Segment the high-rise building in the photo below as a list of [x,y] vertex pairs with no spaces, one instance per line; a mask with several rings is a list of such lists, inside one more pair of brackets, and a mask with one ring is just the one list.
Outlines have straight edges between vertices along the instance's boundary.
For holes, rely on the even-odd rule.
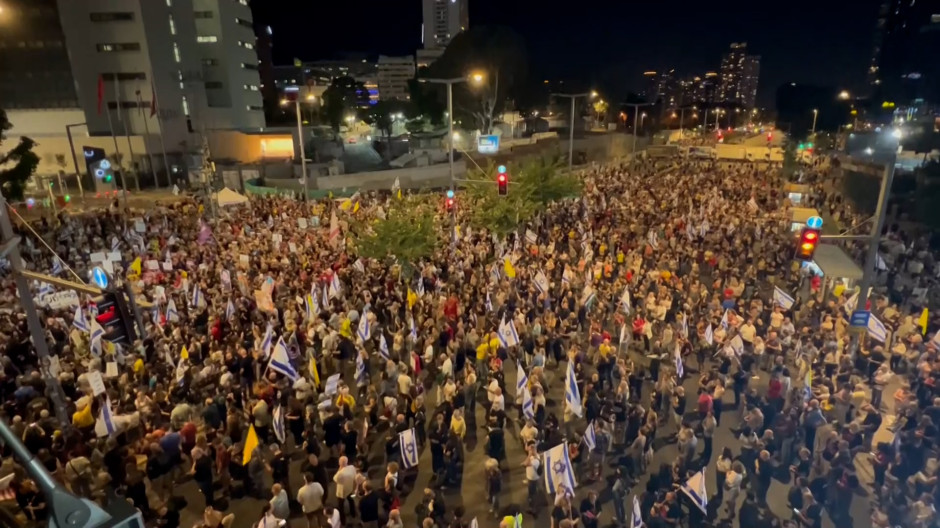
[[747,42],[731,43],[729,52],[724,55],[721,62],[720,79],[717,95],[719,102],[739,105],[745,108],[752,108],[755,104],[759,70],[760,56],[747,55]]
[[78,108],[78,100],[72,76],[64,35],[55,0],[4,0],[0,14],[0,107],[8,109]]
[[919,99],[935,102],[940,98],[940,66],[935,58],[940,54],[940,12],[935,2],[900,0],[885,0],[881,6],[877,20],[872,57],[867,73],[867,78],[874,95],[883,100],[905,105]]
[[422,41],[424,49],[444,49],[450,42],[452,38],[469,27],[469,17],[468,0],[423,0],[423,37]]
[[415,77],[415,59],[411,56],[396,57],[384,56],[379,56],[377,64],[378,76],[378,87],[380,99],[385,100],[395,99],[400,100],[410,100],[410,94],[408,85],[409,81]]
[[693,101],[699,103],[712,104],[716,103],[718,99],[719,83],[719,76],[717,72],[707,72],[701,77],[696,76],[693,80],[693,89],[692,93]]
[[643,95],[647,102],[654,103],[660,100],[666,107],[671,107],[677,105],[678,95],[678,84],[675,78],[675,70],[672,69],[661,72],[653,71],[647,71],[643,73],[644,78],[643,85],[644,86]]

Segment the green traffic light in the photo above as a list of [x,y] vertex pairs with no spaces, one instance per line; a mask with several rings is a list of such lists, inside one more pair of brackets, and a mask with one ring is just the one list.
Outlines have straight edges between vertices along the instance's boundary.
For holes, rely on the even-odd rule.
[[105,177],[105,182],[106,182],[110,183],[111,182],[113,178],[110,174]]
[[807,147],[809,148],[813,148],[813,143],[809,142],[811,143],[808,143]]
[[70,202],[70,195],[65,195],[64,198],[65,203]]
[[804,149],[804,145],[805,144],[801,143],[798,146],[799,151]]

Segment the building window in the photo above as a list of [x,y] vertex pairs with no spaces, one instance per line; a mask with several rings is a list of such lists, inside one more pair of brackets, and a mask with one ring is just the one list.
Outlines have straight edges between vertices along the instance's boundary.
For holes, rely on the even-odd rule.
[[253,29],[253,24],[251,20],[248,20],[236,17],[235,20],[237,24],[241,25],[250,29]]
[[100,43],[96,46],[98,52],[117,52],[136,51],[140,51],[140,43]]
[[252,50],[254,49],[254,44],[250,42],[242,41],[238,41],[238,45],[247,49]]
[[241,63],[241,67],[244,69],[254,70],[258,71],[258,66],[257,64],[245,63]]
[[118,81],[131,81],[146,80],[146,74],[142,72],[119,72],[115,73],[103,73],[101,74],[104,80],[109,81],[113,81],[116,77]]
[[248,0],[238,0],[238,2],[242,5],[247,6],[249,5]]
[[197,43],[214,43],[218,42],[218,37],[214,35],[201,35],[196,37]]
[[93,22],[103,22],[126,21],[134,21],[134,12],[94,12],[90,14],[90,20]]
[[199,19],[210,19],[214,17],[214,15],[213,11],[195,11],[194,14],[194,18]]
[[183,112],[185,116],[189,116],[190,115],[190,111],[188,101],[185,95],[183,95],[182,98],[182,106]]
[[242,86],[245,90],[252,91],[258,91],[258,86],[256,85],[252,85],[246,84]]
[[181,57],[179,48],[177,43],[173,41],[173,48],[174,58],[176,63],[180,63],[181,61]]
[[262,106],[252,105],[247,105],[246,108],[249,111],[263,111],[263,107]]
[[219,89],[223,88],[223,83],[219,81],[208,81],[204,83],[204,87],[207,89]]
[[217,66],[219,63],[218,59],[210,58],[203,58],[201,63],[205,66]]

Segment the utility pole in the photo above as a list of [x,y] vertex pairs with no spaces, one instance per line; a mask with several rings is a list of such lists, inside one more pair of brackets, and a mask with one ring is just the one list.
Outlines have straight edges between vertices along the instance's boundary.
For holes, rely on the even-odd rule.
[[49,371],[49,352],[44,329],[38,313],[26,278],[22,273],[25,269],[19,250],[20,237],[14,234],[7,203],[4,197],[0,194],[0,235],[2,235],[2,245],[0,245],[0,254],[10,261],[13,271],[13,276],[20,299],[21,305],[26,314],[31,339],[40,363],[40,370],[46,385],[56,416],[62,427],[68,427],[72,422],[65,410],[65,396],[57,377],[51,375]]
[[79,166],[77,160],[71,130],[72,127],[85,126],[85,123],[77,123],[75,124],[69,124],[65,126],[66,130],[75,172],[76,178],[80,193],[80,196],[84,204],[85,196],[82,181],[82,174],[79,170]]
[[653,103],[627,103],[626,106],[633,107],[634,111],[634,123],[632,152],[632,158],[631,163],[634,163],[636,159],[636,149],[638,130],[639,108],[643,106],[647,106]]
[[596,92],[589,92],[587,93],[568,94],[558,93],[550,94],[557,97],[568,98],[571,100],[570,120],[569,131],[569,143],[568,164],[569,172],[572,172],[573,162],[573,145],[575,124],[576,100],[579,97],[593,97]]

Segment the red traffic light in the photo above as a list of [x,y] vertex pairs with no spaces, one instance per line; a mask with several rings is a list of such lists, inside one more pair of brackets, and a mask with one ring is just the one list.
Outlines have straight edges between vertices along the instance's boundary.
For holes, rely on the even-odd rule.
[[454,199],[452,198],[447,198],[445,201],[445,206],[448,211],[452,210],[454,206]]
[[506,175],[504,174],[499,174],[498,177],[498,181],[501,183],[505,183],[506,181]]
[[498,195],[503,196],[508,195],[508,176],[507,169],[505,165],[500,165],[497,169],[498,174],[497,177],[498,191]]
[[768,142],[772,141],[773,136],[772,133],[768,132],[767,135],[767,140]]
[[819,241],[819,231],[816,229],[804,227],[800,232],[798,245],[796,251],[796,258],[802,260],[811,260],[813,256]]

